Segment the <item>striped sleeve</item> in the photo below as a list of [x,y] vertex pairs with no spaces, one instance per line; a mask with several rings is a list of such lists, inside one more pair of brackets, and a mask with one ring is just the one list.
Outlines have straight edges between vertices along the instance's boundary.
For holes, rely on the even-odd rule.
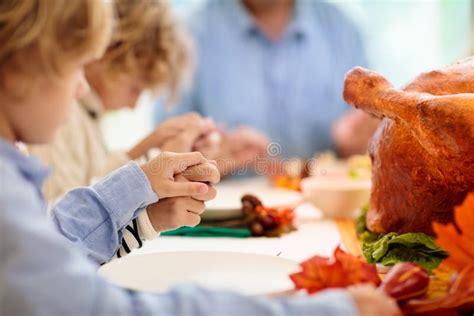
[[145,240],[151,240],[157,237],[160,234],[155,231],[146,211],[145,209],[138,217],[134,219],[124,228],[122,242],[116,254],[112,259],[119,258],[125,256],[135,249],[142,247]]

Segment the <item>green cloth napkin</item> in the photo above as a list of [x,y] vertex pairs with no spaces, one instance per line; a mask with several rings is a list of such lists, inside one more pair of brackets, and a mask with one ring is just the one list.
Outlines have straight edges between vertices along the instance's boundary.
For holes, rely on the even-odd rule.
[[164,236],[175,236],[198,237],[223,237],[244,238],[251,237],[251,233],[249,229],[245,228],[228,228],[216,227],[198,226],[196,227],[182,227],[175,230],[171,231],[164,232],[159,235]]

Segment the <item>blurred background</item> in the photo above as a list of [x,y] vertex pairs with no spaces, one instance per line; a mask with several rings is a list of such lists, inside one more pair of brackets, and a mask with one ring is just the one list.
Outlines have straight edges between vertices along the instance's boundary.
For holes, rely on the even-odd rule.
[[[433,69],[474,53],[474,0],[347,0],[345,1],[328,1],[334,3],[347,13],[360,27],[364,35],[366,48],[369,58],[371,68],[383,74],[394,84],[398,86],[405,83],[422,71]],[[107,116],[103,123],[103,130],[109,147],[113,149],[121,149],[129,147],[151,130],[153,126],[152,116],[155,99],[150,95],[142,95],[140,105],[136,111],[125,110],[112,113]],[[170,0],[173,6],[180,17],[185,20],[196,10],[206,2],[206,0]],[[320,1],[318,0],[302,0],[306,1]]]

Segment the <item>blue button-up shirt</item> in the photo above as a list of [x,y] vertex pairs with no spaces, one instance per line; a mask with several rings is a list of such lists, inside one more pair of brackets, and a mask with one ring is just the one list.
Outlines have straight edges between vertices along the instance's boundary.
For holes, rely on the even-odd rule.
[[276,42],[269,40],[259,29],[239,0],[209,0],[208,4],[192,17],[189,24],[197,45],[198,66],[191,90],[184,95],[177,107],[171,113],[166,113],[162,106],[157,106],[156,121],[160,121],[169,116],[189,111],[196,111],[213,118],[231,128],[247,124],[264,132],[274,141],[280,143],[283,156],[311,156],[317,151],[334,148],[330,130],[335,121],[348,109],[342,98],[344,75],[353,66],[367,64],[361,38],[354,24],[333,5],[319,0],[296,0],[294,16],[282,38]]
[[297,315],[356,315],[352,301],[344,291],[329,291],[322,295],[289,299],[273,300],[262,298],[249,298],[229,292],[216,292],[192,286],[180,286],[163,295],[155,295],[129,291],[111,285],[96,274],[98,264],[110,259],[118,249],[123,227],[147,205],[156,201],[157,197],[140,168],[133,161],[93,186],[75,189],[66,195],[53,209],[53,222],[46,215],[46,203],[41,193],[41,185],[47,173],[35,159],[23,155],[12,145],[0,140],[0,315],[159,315],[170,316],[274,315],[282,316]]

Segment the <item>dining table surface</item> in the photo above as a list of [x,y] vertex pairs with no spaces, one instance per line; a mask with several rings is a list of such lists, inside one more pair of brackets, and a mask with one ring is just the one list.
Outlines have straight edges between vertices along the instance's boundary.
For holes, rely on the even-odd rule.
[[[142,248],[134,250],[130,255],[135,256],[139,255],[166,252],[191,251],[217,251],[251,253],[255,254],[272,255],[300,262],[315,255],[326,256],[331,256],[335,248],[340,244],[344,249],[343,240],[340,231],[340,226],[336,220],[325,218],[320,211],[310,204],[311,203],[303,202],[295,208],[295,222],[296,230],[280,237],[255,237],[243,238],[221,237],[200,237],[178,236],[161,236],[144,244]],[[238,186],[248,182],[240,182],[236,181],[234,185]],[[257,183],[262,183],[261,179]]]

